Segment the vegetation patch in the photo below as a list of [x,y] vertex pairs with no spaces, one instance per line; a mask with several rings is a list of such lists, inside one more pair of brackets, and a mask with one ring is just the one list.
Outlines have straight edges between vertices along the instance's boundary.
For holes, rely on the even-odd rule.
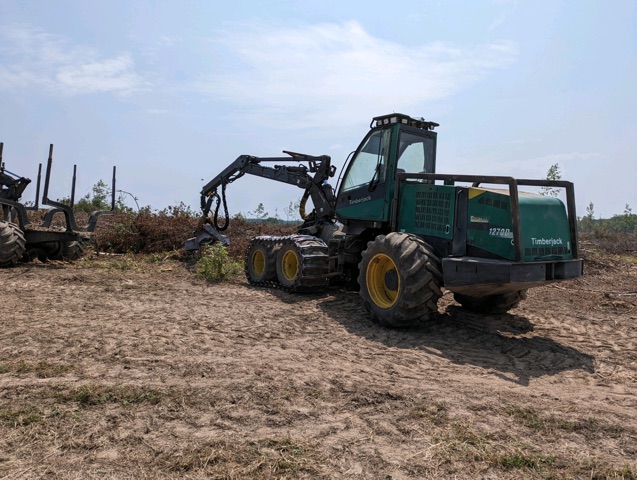
[[428,403],[423,401],[413,407],[412,412],[413,417],[426,420],[434,425],[443,425],[449,421],[448,414],[448,409],[445,403],[441,401],[437,401],[432,403]]
[[73,366],[64,364],[47,362],[48,361],[32,362],[27,362],[23,360],[1,364],[0,365],[0,374],[12,373],[19,374],[34,374],[38,378],[51,378],[65,375],[74,369]]
[[242,272],[244,268],[243,264],[229,257],[226,248],[219,243],[204,246],[201,250],[200,257],[197,262],[195,268],[197,274],[210,281],[217,282],[225,280],[229,277]]
[[114,403],[126,406],[134,404],[145,403],[156,404],[160,402],[162,397],[161,393],[157,390],[134,386],[113,386],[91,385],[84,385],[77,388],[59,395],[60,400],[68,402],[77,402],[83,407],[100,405],[110,403]]
[[323,460],[313,445],[287,437],[281,438],[274,437],[248,442],[238,442],[218,441],[196,446],[190,445],[178,450],[161,452],[153,461],[160,465],[163,470],[176,472],[182,474],[204,472],[213,478],[251,478],[270,479],[293,478],[328,478],[317,468]]
[[599,436],[608,436],[612,438],[618,438],[624,431],[623,427],[616,425],[611,425],[601,422],[595,418],[575,419],[567,419],[559,418],[553,414],[549,415],[542,415],[533,408],[516,405],[510,405],[504,408],[504,412],[530,429],[538,433],[545,434],[552,434],[559,430],[566,432],[578,432],[588,437]]
[[495,463],[499,466],[505,469],[525,469],[538,470],[538,471],[547,466],[551,466],[556,462],[556,457],[539,454],[532,454],[515,452],[517,453],[504,454],[495,458]]
[[35,405],[29,405],[24,407],[8,408],[4,408],[0,409],[0,424],[3,426],[16,428],[18,427],[22,427],[42,422],[45,416]]

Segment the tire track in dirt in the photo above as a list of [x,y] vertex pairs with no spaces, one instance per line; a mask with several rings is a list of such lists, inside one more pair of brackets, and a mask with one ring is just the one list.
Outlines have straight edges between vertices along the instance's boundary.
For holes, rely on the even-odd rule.
[[[445,294],[439,305],[439,313],[424,325],[406,330],[387,330],[372,323],[364,312],[357,293],[333,290],[321,295],[298,295],[248,286],[243,280],[222,284],[206,284],[182,270],[162,272],[158,265],[139,271],[100,270],[43,266],[1,271],[7,293],[0,342],[0,363],[14,369],[0,376],[0,399],[14,403],[39,399],[53,403],[55,391],[72,391],[82,385],[110,388],[137,385],[160,392],[163,400],[156,406],[115,415],[116,408],[85,412],[92,428],[104,432],[112,422],[114,434],[101,436],[95,450],[106,457],[139,442],[158,452],[169,451],[170,445],[221,438],[249,442],[281,436],[315,442],[329,457],[334,472],[369,477],[423,478],[428,458],[439,463],[442,454],[432,431],[449,436],[442,428],[471,428],[501,436],[513,429],[526,439],[530,433],[512,422],[506,408],[524,412],[526,407],[570,418],[601,418],[603,424],[635,426],[634,335],[628,316],[621,314],[616,317],[598,300],[558,291],[574,302],[556,299],[553,291],[540,289],[511,314],[484,317],[465,312]],[[587,456],[627,461],[619,452],[636,448],[628,436],[601,440],[567,438]],[[16,360],[33,369],[42,361],[71,368],[64,374],[37,380],[20,371]],[[117,435],[131,443],[118,445]],[[459,473],[445,470],[442,477]],[[90,446],[89,431],[84,440]]]

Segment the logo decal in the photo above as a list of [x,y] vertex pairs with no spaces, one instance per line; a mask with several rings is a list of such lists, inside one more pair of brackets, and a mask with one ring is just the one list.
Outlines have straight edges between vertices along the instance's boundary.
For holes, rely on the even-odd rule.
[[349,202],[349,206],[358,204],[371,200],[371,196],[367,196],[358,199],[350,200]]

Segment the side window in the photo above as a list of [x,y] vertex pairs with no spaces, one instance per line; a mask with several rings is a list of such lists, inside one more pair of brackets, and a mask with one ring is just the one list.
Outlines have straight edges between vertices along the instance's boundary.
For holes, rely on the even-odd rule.
[[377,184],[385,181],[386,169],[389,151],[390,129],[376,132],[371,135],[353,159],[343,182],[343,191],[348,191],[366,185],[371,185],[373,182]]
[[407,132],[402,132],[400,136],[399,145],[399,155],[397,168],[401,169],[408,173],[412,173],[433,172],[433,140],[430,138],[412,134]]

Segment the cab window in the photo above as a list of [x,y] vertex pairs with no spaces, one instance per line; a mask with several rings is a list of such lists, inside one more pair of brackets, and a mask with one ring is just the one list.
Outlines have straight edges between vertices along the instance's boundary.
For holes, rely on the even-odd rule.
[[387,128],[386,130],[378,131],[369,136],[362,148],[356,154],[351,163],[343,182],[343,191],[347,191],[366,186],[372,188],[376,185],[385,181],[386,169],[389,153],[390,141],[390,132]]
[[408,173],[432,173],[434,168],[433,161],[434,163],[433,154],[434,142],[432,138],[418,135],[403,131],[400,135],[399,143],[397,168]]

